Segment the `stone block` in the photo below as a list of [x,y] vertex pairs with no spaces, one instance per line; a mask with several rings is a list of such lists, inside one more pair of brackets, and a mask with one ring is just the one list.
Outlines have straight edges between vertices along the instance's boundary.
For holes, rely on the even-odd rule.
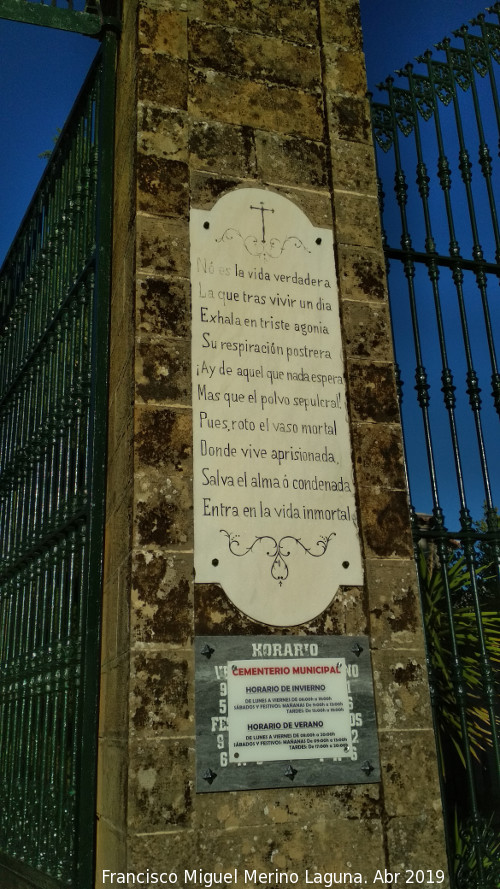
[[233,76],[289,85],[307,89],[319,87],[321,83],[321,63],[318,49],[289,42],[260,34],[239,31],[219,25],[210,25],[199,21],[191,23],[189,34],[189,62],[198,68],[206,68],[226,73]]
[[393,648],[402,647],[408,649],[414,648],[423,650],[423,633],[420,602],[414,559],[403,561],[381,561],[368,559],[366,565],[366,576],[369,593],[370,621],[370,632],[374,648]]
[[320,8],[322,36],[324,42],[337,44],[350,49],[362,50],[363,44],[359,6],[358,0],[320,0]]
[[358,299],[364,301],[387,301],[387,296],[385,257],[380,249],[361,249],[355,246],[339,245],[338,250],[338,267],[341,299]]
[[190,184],[191,206],[201,209],[211,209],[214,203],[226,192],[240,186],[252,186],[256,183],[247,180],[242,182],[240,178],[226,176],[220,177],[216,174],[202,172],[192,171]]
[[192,500],[191,415],[190,411],[142,408],[138,407],[136,423],[136,475],[134,533],[135,545],[140,547],[167,548],[180,546],[185,549],[192,546]]
[[373,361],[391,361],[393,357],[389,310],[387,305],[374,302],[349,301],[345,300],[342,305],[343,328],[345,353],[349,358],[369,359]]
[[192,587],[193,569],[191,556],[159,550],[135,551],[133,558],[131,604],[131,639],[133,643],[149,643],[179,647],[186,647],[193,638],[193,594]]
[[256,160],[254,138],[254,133],[251,128],[231,125],[214,121],[194,120],[191,124],[189,138],[190,163],[193,168],[201,170],[212,170],[222,177],[227,175],[241,177],[256,176]]
[[418,654],[413,651],[397,650],[399,651],[387,650],[383,651],[372,651],[372,663],[378,728],[382,732],[406,732],[410,730],[432,729],[431,719],[427,673],[424,652]]
[[187,12],[180,9],[175,10],[167,9],[162,12],[158,9],[143,7],[139,8],[138,25],[138,42],[141,50],[156,53],[167,53],[175,58],[187,59]]
[[[389,824],[387,835],[387,844],[390,870],[401,874],[400,880],[411,879],[416,883],[415,871],[419,870],[423,872],[425,880],[429,878],[429,870],[431,878],[437,885],[436,870],[444,871],[445,880],[439,883],[442,889],[450,889],[450,883],[447,866],[444,841],[444,833],[441,812],[436,812],[432,818],[428,811],[410,816],[392,818]],[[413,877],[408,871],[413,870]]]
[[157,103],[160,96],[162,105],[177,109],[186,109],[187,105],[188,79],[188,72],[187,61],[183,59],[174,59],[163,53],[147,53],[143,51],[138,53],[137,64],[137,91],[139,100]]
[[[133,741],[130,746],[128,823],[129,831],[152,834],[190,826],[193,802],[192,777],[194,771],[194,745],[183,739],[177,741],[161,739],[152,740]],[[143,859],[138,865],[138,870],[143,870],[145,860],[151,869],[165,870],[165,837],[162,836],[163,844],[161,858]],[[192,861],[192,849],[185,845],[183,854]],[[134,842],[130,837],[129,854],[133,859]],[[166,869],[172,869],[169,859]]]
[[292,41],[304,44],[315,44],[317,40],[318,19],[315,6],[307,0],[296,0],[292,3],[283,4],[282,0],[221,0],[195,0],[192,17],[208,22],[226,25],[229,27],[251,32],[277,36]]
[[187,220],[175,220],[139,215],[137,219],[137,270],[150,274],[154,277],[161,277],[165,275],[185,277],[189,277],[189,248]]
[[231,830],[259,825],[267,826],[270,831],[284,827],[293,828],[304,822],[345,819],[371,819],[381,817],[381,804],[379,783],[367,785],[348,785],[317,787],[296,787],[259,790],[258,794],[238,792],[218,795],[218,805],[214,811],[213,797],[205,793],[198,797],[194,824],[200,829],[211,819],[215,829]]
[[[188,124],[186,112],[166,108],[161,105],[142,102],[138,106],[137,139],[137,145],[140,152],[144,155],[153,155],[159,158],[167,158],[177,161],[188,162]],[[157,99],[163,99],[160,95]]]
[[350,50],[336,44],[326,43],[324,47],[325,69],[325,85],[328,92],[340,95],[364,99],[366,95],[366,74],[363,53],[359,50]]
[[120,830],[126,830],[125,814],[126,807],[128,754],[126,741],[105,739],[99,741],[98,758],[97,803],[96,805],[98,816],[104,818]]
[[383,732],[380,737],[381,772],[384,785],[384,805],[386,813],[391,817],[404,817],[409,812],[421,814],[427,812],[432,819],[441,812],[441,798],[437,770],[437,760],[436,743],[433,728],[419,731]]
[[355,141],[371,143],[371,127],[369,105],[367,99],[354,96],[346,97],[331,93],[328,97],[328,107],[329,125],[335,137],[353,142]]
[[388,491],[383,489],[359,488],[360,503],[359,512],[361,529],[367,558],[396,559],[411,558],[413,553],[413,545],[409,525],[409,505],[406,491]]
[[194,672],[192,653],[178,650],[160,651],[151,651],[147,649],[132,651],[130,666],[130,684],[129,715],[131,734],[135,739],[143,741],[147,738],[160,738],[186,736],[194,733]]
[[189,338],[191,321],[190,308],[190,293],[189,282],[185,279],[178,278],[172,279],[159,279],[148,277],[138,277],[137,284],[136,311],[136,322],[138,335],[161,336],[170,338]]
[[116,508],[106,516],[104,550],[104,577],[109,581],[115,576],[119,568],[129,556],[130,550],[130,532],[132,520],[132,489],[130,482],[122,490],[122,498],[116,502]]
[[377,197],[377,185],[373,150],[370,144],[354,142],[333,138],[332,143],[331,157],[334,188],[338,190],[352,191]]
[[334,195],[336,236],[339,243],[372,248],[379,247],[381,239],[381,226],[378,199],[374,196],[367,196],[352,192],[344,192],[336,190]]
[[356,470],[357,485],[366,486],[405,490],[404,462],[400,426],[381,424],[368,424],[364,423],[353,427],[353,447]]
[[188,215],[189,205],[188,183],[189,179],[187,164],[180,161],[154,157],[150,155],[137,154],[137,205],[139,210],[148,213],[159,216],[171,216],[176,217]]
[[119,872],[123,870],[123,866],[127,856],[127,851],[126,832],[118,830],[104,818],[100,817],[97,821],[96,846],[96,874],[95,885],[96,889],[102,889],[110,883],[103,883],[103,871],[108,870],[115,872]]
[[385,363],[378,363],[349,359],[347,363],[347,375],[349,387],[349,397],[351,408],[351,421],[356,422],[399,423],[399,414],[393,365]]
[[207,71],[200,69],[191,69],[188,110],[196,118],[208,118],[235,125],[242,125],[284,133],[299,134],[311,139],[321,139],[323,135],[323,127],[321,95],[283,86],[243,80],[213,71]]
[[100,700],[99,736],[103,738],[126,739],[128,728],[128,693],[129,671],[129,656],[125,654],[104,665],[101,671]]
[[189,405],[191,401],[191,359],[189,342],[179,340],[170,340],[162,338],[161,340],[142,339],[137,342],[135,366],[136,370],[136,401],[149,404],[160,403],[180,404]]
[[327,162],[325,145],[321,142],[309,140],[295,136],[281,136],[256,129],[255,136],[258,172],[261,178],[268,182],[277,182],[299,187],[310,188],[325,188],[328,184]]

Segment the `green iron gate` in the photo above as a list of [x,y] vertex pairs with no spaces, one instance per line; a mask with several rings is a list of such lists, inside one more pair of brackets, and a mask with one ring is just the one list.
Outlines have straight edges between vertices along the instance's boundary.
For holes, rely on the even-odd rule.
[[[89,889],[93,884],[98,673],[103,528],[111,215],[112,125],[114,114],[115,34],[105,29],[97,56],[49,161],[47,168],[0,272],[0,886],[70,887]],[[63,17],[65,12],[14,0],[0,0],[0,16],[14,18],[21,5],[24,21],[42,14],[43,24],[51,24],[50,12]],[[97,14],[70,12],[69,29],[99,32],[102,24]]]
[[[500,581],[500,472],[499,449],[500,377],[497,360],[500,325],[500,236],[496,202],[500,181],[499,147],[500,107],[496,77],[500,60],[500,26],[482,14],[473,21],[473,31],[464,26],[437,45],[438,59],[429,52],[397,73],[403,80],[400,86],[390,77],[379,87],[387,94],[386,101],[372,102],[372,122],[376,148],[396,355],[400,371],[401,404],[417,560],[426,628],[429,672],[452,878],[455,889],[500,887]],[[488,11],[500,16],[499,3]]]

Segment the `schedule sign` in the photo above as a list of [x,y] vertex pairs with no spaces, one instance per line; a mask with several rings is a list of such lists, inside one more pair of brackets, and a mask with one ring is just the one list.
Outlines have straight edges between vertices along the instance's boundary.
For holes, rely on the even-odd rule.
[[273,635],[264,636],[197,636],[195,642],[196,664],[195,700],[196,706],[196,790],[201,793],[276,787],[361,783],[379,781],[380,773],[369,642],[366,636]]
[[277,665],[275,661],[233,661],[228,664],[229,758],[232,763],[240,760],[256,762],[273,760],[281,758],[308,759],[327,756],[350,757],[352,749],[346,666],[344,658],[305,661],[299,660],[286,660]]

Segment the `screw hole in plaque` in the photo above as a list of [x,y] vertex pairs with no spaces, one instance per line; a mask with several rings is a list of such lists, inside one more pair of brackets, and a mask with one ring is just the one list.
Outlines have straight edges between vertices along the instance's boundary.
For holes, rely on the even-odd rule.
[[219,565],[219,560],[217,558],[213,558],[215,559],[212,559],[212,564],[215,568],[216,567]]
[[208,230],[210,226],[210,223],[207,221],[206,220],[203,224],[204,229]]
[[342,564],[342,566],[345,570],[346,569],[348,568],[350,563],[348,561],[344,561]]

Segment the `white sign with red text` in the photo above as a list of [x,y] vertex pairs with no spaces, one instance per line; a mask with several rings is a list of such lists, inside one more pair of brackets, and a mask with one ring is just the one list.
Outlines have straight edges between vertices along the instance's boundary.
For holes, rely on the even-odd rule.
[[350,758],[352,752],[351,729],[346,663],[344,658],[268,660],[229,661],[227,673],[229,749],[229,762],[260,762],[291,759],[315,759],[327,757]]

